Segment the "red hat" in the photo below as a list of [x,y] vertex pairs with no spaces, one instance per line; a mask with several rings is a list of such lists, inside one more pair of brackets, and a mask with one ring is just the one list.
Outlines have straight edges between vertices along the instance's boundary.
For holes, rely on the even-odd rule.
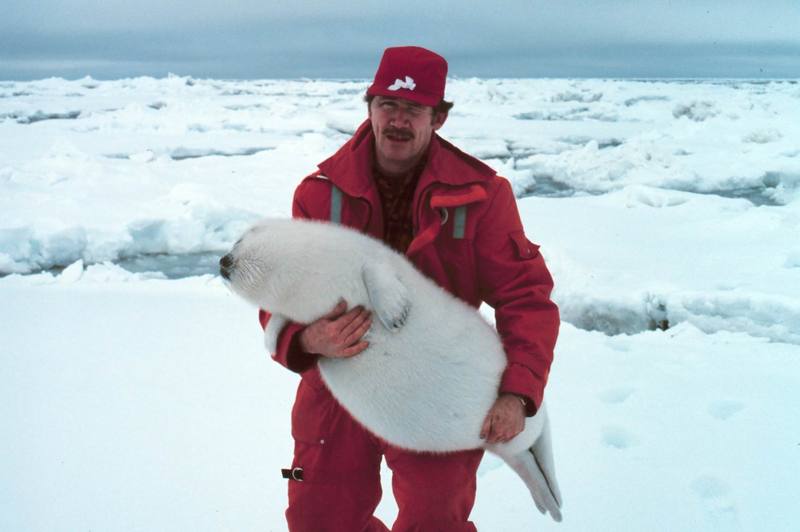
[[402,98],[416,102],[420,104],[433,107],[440,103],[444,97],[445,84],[448,66],[446,60],[438,54],[424,48],[412,46],[392,47],[385,49],[372,84],[367,91],[368,96],[378,95]]

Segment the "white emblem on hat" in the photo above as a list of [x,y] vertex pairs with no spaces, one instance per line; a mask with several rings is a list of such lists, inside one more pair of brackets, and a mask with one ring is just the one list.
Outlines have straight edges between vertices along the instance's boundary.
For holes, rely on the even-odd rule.
[[413,91],[415,89],[416,85],[414,81],[410,76],[406,76],[404,81],[397,78],[388,88],[388,90],[395,91],[401,89],[405,89]]

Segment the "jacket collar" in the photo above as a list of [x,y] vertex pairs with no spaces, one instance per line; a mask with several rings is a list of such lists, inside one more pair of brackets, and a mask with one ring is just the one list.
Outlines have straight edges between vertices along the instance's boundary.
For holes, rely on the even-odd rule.
[[[372,179],[372,168],[374,137],[370,122],[367,118],[359,127],[351,139],[346,143],[332,156],[318,165],[320,172],[329,179],[346,194],[359,197],[371,197],[374,190]],[[461,187],[491,180],[496,172],[477,159],[466,154],[434,133],[429,149],[428,161],[419,181],[417,189],[422,190],[433,184],[441,184],[452,187]]]

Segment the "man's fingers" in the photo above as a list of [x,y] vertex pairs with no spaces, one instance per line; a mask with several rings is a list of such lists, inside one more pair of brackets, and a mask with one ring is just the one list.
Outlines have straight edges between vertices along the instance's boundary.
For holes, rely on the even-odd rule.
[[342,315],[347,309],[347,303],[345,299],[341,299],[333,309],[322,317],[324,319],[332,320]]
[[356,328],[352,329],[348,335],[344,338],[343,345],[349,346],[359,341],[368,331],[372,323],[371,314],[366,314],[363,318],[354,321],[358,322]]
[[345,328],[349,326],[352,322],[354,320],[359,316],[363,309],[363,306],[356,306],[340,316],[333,322],[334,327],[341,336]]
[[[350,336],[354,331],[358,329],[363,325],[364,321],[370,317],[370,313],[365,309],[361,309],[361,310],[352,321],[343,328],[340,333],[341,336],[346,337]],[[349,340],[349,342],[345,340],[345,345],[349,345],[354,342]]]
[[480,436],[481,439],[487,439],[490,435],[492,431],[492,414],[490,413],[485,419],[482,426]]
[[506,442],[510,439],[507,434],[507,433],[495,430],[490,436],[488,440],[491,443],[502,443]]
[[506,442],[510,440],[511,438],[509,431],[505,430],[507,431],[502,431],[495,435],[498,442]]
[[347,348],[341,351],[339,358],[348,358],[356,355],[360,353],[366,349],[369,345],[369,342],[364,341],[352,346]]
[[519,433],[509,426],[509,421],[502,418],[493,416],[493,419],[490,432],[488,436],[487,441],[491,443],[503,443],[510,440]]
[[524,428],[524,419],[517,419],[517,416],[520,412],[508,410],[509,401],[498,399],[495,404],[490,410],[484,422],[481,430],[480,437],[488,443],[504,443],[516,437]]

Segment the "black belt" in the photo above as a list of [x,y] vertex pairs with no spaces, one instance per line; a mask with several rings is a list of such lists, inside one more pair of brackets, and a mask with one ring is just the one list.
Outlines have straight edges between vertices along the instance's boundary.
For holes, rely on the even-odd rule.
[[299,467],[296,467],[291,469],[281,469],[281,474],[284,479],[292,480],[302,482],[303,480],[303,468]]

